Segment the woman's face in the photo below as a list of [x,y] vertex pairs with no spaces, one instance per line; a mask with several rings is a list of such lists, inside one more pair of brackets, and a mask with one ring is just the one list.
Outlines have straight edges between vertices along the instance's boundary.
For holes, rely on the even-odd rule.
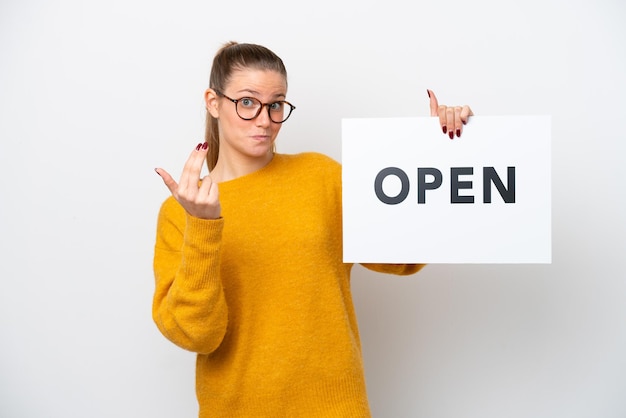
[[[274,142],[282,125],[271,121],[265,105],[257,117],[251,120],[240,119],[236,111],[236,105],[226,97],[218,95],[211,98],[211,94],[207,94],[207,105],[212,116],[219,120],[220,136],[220,157],[233,158],[240,161],[264,159],[270,157],[274,147]],[[248,69],[234,71],[222,94],[236,100],[246,97],[256,98],[262,103],[271,103],[286,99],[287,87],[285,78],[278,72],[266,70]]]

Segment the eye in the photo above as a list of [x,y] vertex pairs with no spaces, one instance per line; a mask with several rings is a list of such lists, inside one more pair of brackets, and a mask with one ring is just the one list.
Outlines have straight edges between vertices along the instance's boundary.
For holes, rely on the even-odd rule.
[[249,108],[254,108],[258,106],[258,101],[252,98],[249,98],[246,97],[239,99],[239,103],[244,107]]
[[282,111],[282,110],[284,106],[284,102],[277,102],[270,104],[270,110],[273,111]]

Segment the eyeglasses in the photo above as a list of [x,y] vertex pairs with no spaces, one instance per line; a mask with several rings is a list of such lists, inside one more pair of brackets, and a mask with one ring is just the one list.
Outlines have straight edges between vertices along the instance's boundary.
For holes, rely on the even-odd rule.
[[258,99],[251,97],[244,97],[237,99],[233,99],[220,92],[215,90],[218,95],[222,96],[235,104],[236,108],[236,112],[239,117],[244,120],[251,120],[256,118],[262,111],[263,107],[267,106],[268,114],[271,121],[275,123],[282,123],[288,119],[292,112],[296,107],[286,101],[278,101],[270,103],[261,103]]

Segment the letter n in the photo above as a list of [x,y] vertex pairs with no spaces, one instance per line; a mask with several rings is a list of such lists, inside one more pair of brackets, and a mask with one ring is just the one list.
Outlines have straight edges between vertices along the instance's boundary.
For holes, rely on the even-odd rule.
[[496,187],[504,202],[507,203],[515,203],[515,167],[507,167],[507,187],[505,188],[503,183],[496,171],[493,167],[483,167],[483,203],[492,203],[491,194],[491,184],[493,183]]

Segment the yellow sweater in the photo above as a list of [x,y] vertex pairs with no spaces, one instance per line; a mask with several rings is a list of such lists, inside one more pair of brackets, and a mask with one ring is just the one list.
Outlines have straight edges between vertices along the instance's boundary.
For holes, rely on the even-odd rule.
[[[196,388],[201,417],[321,417],[369,417],[358,329],[350,289],[350,265],[342,262],[341,166],[321,154],[307,153],[295,155],[276,154],[266,167],[252,174],[219,184],[222,219],[204,220],[192,217],[171,197],[164,202],[159,215],[154,262],[156,285],[153,306],[153,319],[164,336],[181,347],[197,353]],[[365,265],[370,269],[398,274],[411,274],[420,269],[420,265]]]

